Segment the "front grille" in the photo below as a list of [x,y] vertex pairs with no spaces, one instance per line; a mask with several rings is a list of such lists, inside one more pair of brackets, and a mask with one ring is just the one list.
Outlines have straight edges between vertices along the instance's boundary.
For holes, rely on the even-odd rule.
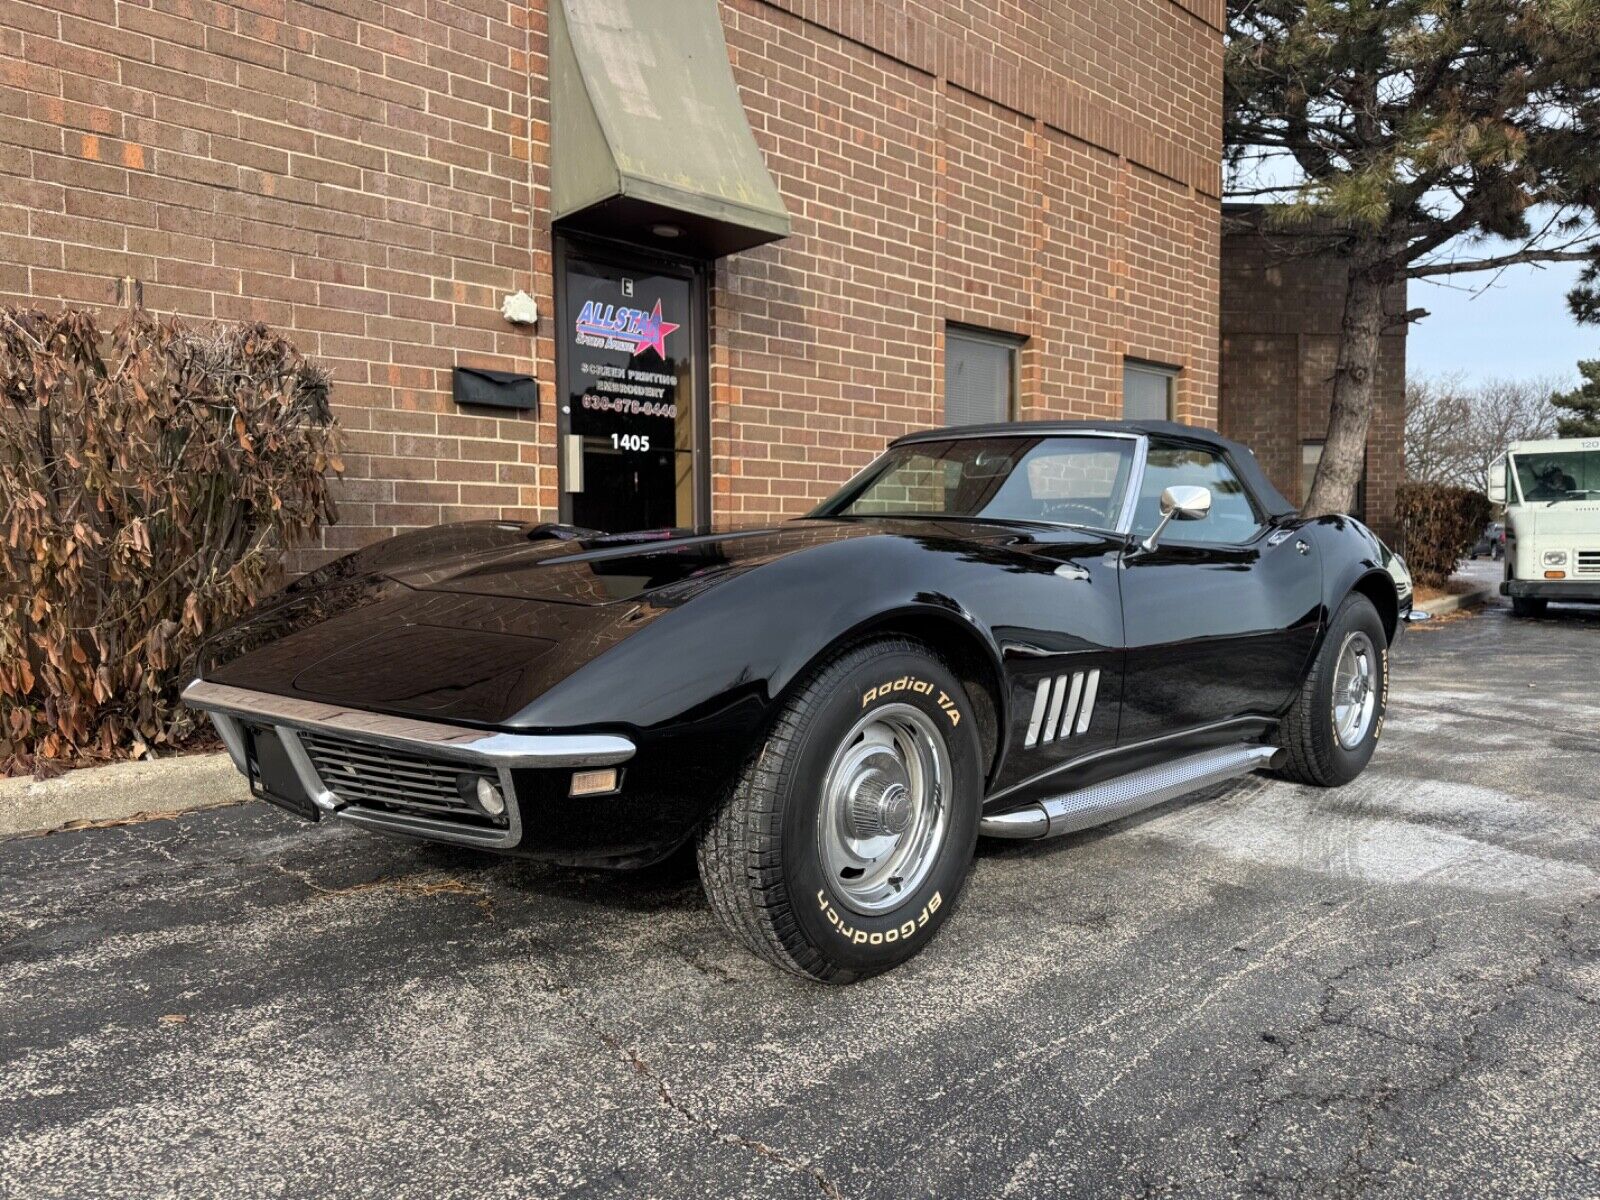
[[1578,551],[1576,557],[1576,573],[1582,575],[1600,575],[1600,551]]
[[317,733],[302,732],[298,735],[324,786],[342,803],[485,829],[504,829],[508,823],[506,815],[491,820],[463,799],[457,781],[463,776],[488,778],[499,787],[500,779],[492,772],[462,764]]

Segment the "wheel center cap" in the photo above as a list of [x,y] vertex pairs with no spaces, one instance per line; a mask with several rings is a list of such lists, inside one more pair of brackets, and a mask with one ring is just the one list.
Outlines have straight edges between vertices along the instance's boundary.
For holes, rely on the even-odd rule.
[[860,839],[900,835],[908,828],[912,814],[911,792],[904,781],[876,773],[863,777],[851,798],[847,814],[853,837]]
[[878,801],[878,810],[880,822],[886,833],[897,835],[903,833],[910,823],[911,803],[909,790],[904,785],[892,784]]

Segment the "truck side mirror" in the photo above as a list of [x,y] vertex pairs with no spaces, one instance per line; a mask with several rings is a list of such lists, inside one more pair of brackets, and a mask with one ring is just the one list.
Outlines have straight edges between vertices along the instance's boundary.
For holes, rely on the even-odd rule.
[[1492,503],[1503,506],[1506,502],[1507,490],[1507,480],[1506,476],[1507,460],[1506,456],[1501,456],[1492,463],[1489,469],[1488,478],[1487,495]]

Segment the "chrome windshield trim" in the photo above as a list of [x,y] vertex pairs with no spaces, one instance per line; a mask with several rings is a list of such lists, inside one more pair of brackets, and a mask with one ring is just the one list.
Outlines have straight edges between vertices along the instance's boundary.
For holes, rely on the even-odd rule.
[[991,428],[986,431],[975,430],[970,432],[955,428],[921,431],[901,436],[889,443],[888,450],[904,445],[978,438],[993,440],[1002,440],[1024,438],[1113,438],[1129,440],[1144,439],[1148,435],[1130,430],[1079,429],[1038,429],[1022,428],[997,431]]
[[1147,464],[1149,445],[1149,436],[1136,435],[1133,463],[1130,470],[1123,500],[1123,507],[1115,531],[1123,536],[1131,536],[1139,497]]
[[182,698],[188,706],[227,717],[242,718],[296,730],[325,731],[377,744],[450,759],[489,764],[498,768],[607,766],[625,762],[635,754],[635,744],[625,736],[610,734],[514,734],[385,715],[368,711],[222,685],[196,679],[185,688]]

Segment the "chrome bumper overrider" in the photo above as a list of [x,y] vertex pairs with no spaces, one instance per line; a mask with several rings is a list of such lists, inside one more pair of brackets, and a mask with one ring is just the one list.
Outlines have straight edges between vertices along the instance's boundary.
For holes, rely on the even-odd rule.
[[[238,770],[250,777],[242,720],[256,726],[270,726],[277,735],[302,787],[321,812],[385,831],[490,848],[515,846],[521,839],[521,817],[511,771],[516,768],[571,768],[615,765],[631,758],[636,748],[629,738],[611,734],[511,734],[392,716],[195,680],[183,692],[184,703],[208,713]],[[322,779],[302,740],[301,733],[322,733],[359,743],[476,768],[496,774],[506,801],[507,827],[490,829],[364,805],[344,799]]]

